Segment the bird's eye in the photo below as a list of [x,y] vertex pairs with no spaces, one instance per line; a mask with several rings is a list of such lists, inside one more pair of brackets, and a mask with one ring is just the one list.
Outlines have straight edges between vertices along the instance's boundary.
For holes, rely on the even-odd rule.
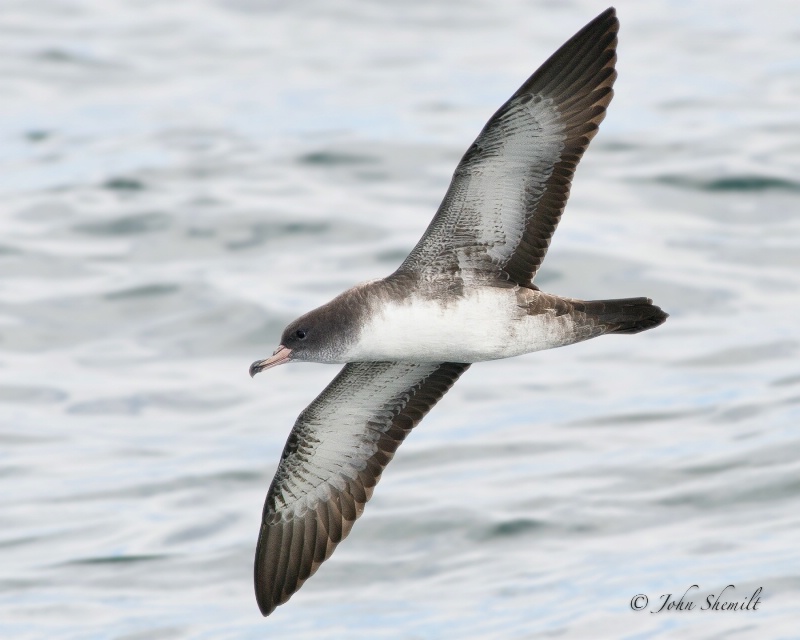
[[295,332],[295,336],[299,339],[305,339],[307,334],[306,335],[306,331],[300,329]]

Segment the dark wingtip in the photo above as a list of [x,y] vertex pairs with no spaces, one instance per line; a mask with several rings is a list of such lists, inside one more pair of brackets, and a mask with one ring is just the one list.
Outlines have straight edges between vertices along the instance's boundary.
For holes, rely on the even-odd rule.
[[267,617],[277,609],[277,605],[270,602],[260,600],[257,595],[256,599],[258,604],[259,609],[263,617]]
[[608,20],[610,18],[616,20],[616,11],[615,7],[611,6],[602,12],[593,20],[588,24],[592,24]]
[[[615,53],[620,25],[614,7],[610,7],[584,26],[555,51],[520,88],[515,95],[530,91],[557,93],[571,88],[575,69],[582,68],[586,71],[590,70],[596,75],[603,68],[614,69],[616,58]],[[613,85],[613,79],[607,86]]]
[[274,597],[274,585],[270,584],[268,570],[264,565],[267,560],[267,548],[270,544],[274,545],[276,536],[279,542],[282,535],[282,527],[277,527],[277,531],[270,532],[269,528],[262,523],[255,555],[254,574],[255,595],[257,604],[262,616],[267,617],[283,602]]
[[260,611],[263,617],[267,617],[273,613],[277,608],[277,603],[270,601],[263,600],[259,598],[257,592],[256,596],[256,600]]

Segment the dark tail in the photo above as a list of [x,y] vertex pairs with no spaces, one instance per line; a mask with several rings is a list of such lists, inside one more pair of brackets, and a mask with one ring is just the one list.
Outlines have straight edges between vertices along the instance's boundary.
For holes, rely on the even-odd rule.
[[633,334],[648,330],[664,323],[668,316],[661,308],[653,304],[651,299],[642,297],[634,298],[593,301],[582,302],[584,309],[578,309],[585,312],[588,318],[594,318],[607,328],[605,333],[628,334]]

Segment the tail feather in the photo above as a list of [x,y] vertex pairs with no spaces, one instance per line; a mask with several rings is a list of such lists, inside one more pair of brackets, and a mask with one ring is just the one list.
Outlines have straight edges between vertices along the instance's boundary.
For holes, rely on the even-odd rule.
[[594,318],[607,328],[605,333],[628,334],[635,334],[655,327],[664,323],[668,316],[661,308],[653,304],[651,299],[643,297],[635,298],[589,301],[583,302],[576,306],[579,310],[584,312],[588,318]]

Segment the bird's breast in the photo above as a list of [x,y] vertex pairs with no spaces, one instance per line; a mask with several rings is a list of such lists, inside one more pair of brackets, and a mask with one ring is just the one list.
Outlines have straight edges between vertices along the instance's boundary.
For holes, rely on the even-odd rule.
[[565,328],[553,322],[550,314],[544,313],[531,315],[514,288],[483,287],[469,290],[460,296],[427,297],[422,295],[413,295],[401,301],[376,300],[371,306],[358,337],[346,355],[347,361],[475,362],[509,357],[554,346],[561,342]]

